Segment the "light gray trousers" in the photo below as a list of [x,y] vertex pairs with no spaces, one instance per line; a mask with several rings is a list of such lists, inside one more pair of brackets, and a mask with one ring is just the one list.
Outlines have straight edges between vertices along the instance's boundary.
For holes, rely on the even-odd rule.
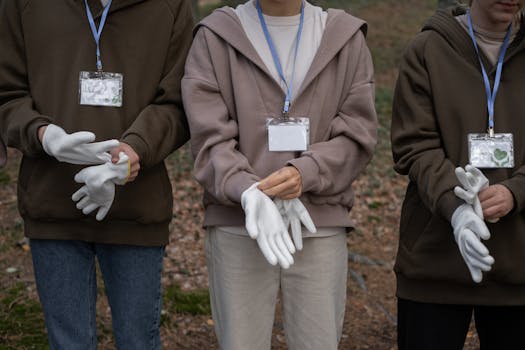
[[207,233],[206,248],[212,311],[217,336],[221,350],[269,350],[271,346],[271,339],[275,310],[279,289],[282,295],[284,329],[288,348],[292,350],[336,350],[341,336],[346,302],[347,268],[348,268],[347,255],[346,234],[338,234],[333,236],[316,238],[305,238],[303,251],[294,253],[294,264],[287,270],[269,264],[262,255],[255,240],[247,236],[226,233],[219,228],[210,228]]

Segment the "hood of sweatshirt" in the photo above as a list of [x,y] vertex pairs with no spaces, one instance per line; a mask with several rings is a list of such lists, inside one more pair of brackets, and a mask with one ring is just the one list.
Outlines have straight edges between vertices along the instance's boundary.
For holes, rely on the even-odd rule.
[[[458,7],[438,10],[427,22],[422,28],[422,32],[432,31],[444,38],[448,44],[474,66],[479,67],[479,61],[470,36],[454,17],[465,14],[467,8],[463,6]],[[505,59],[506,61],[523,49],[525,44],[523,39],[525,34],[524,16],[519,19],[520,23],[520,28],[513,41],[508,48]],[[490,75],[497,68],[491,64],[485,55],[481,52],[481,57],[484,65]]]
[[[360,29],[366,37],[367,30],[367,26],[366,22],[349,14],[342,10],[327,9],[327,22],[320,46],[300,89],[304,90]],[[270,76],[271,74],[246,35],[241,23],[234,11],[231,7],[224,7],[214,11],[213,13],[198,23],[194,30],[194,35],[198,31],[200,27],[206,27],[224,40],[232,47],[252,62],[260,69]],[[299,90],[297,95],[301,95]]]

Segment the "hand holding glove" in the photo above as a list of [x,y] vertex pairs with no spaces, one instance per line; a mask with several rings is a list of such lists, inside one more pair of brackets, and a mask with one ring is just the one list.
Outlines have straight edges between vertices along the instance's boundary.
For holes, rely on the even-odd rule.
[[75,175],[75,182],[86,184],[72,195],[72,200],[77,202],[76,207],[81,210],[86,216],[98,208],[96,219],[99,221],[103,220],[110,208],[113,202],[115,193],[115,184],[122,185],[126,183],[126,180],[129,175],[129,157],[122,151],[119,155],[119,161],[115,164],[108,162],[101,165],[88,167],[85,168]]
[[241,194],[241,204],[245,214],[246,228],[251,238],[256,239],[260,249],[267,261],[272,265],[278,264],[285,269],[294,263],[292,255],[296,250],[291,240],[279,211],[273,201],[256,187],[260,184],[256,182]]
[[281,215],[286,228],[291,227],[292,237],[295,247],[299,252],[303,248],[301,223],[312,233],[317,233],[316,228],[307,210],[298,198],[287,200],[276,198],[275,197],[274,202]]
[[478,197],[478,193],[489,186],[489,181],[479,169],[468,164],[464,169],[458,166],[455,170],[455,173],[459,181],[463,187],[457,186],[453,189],[456,196],[464,200],[468,204],[472,205],[475,212],[480,218],[484,218],[480,201]]
[[475,213],[471,205],[467,204],[463,204],[454,211],[451,222],[456,242],[459,248],[461,254],[470,272],[473,281],[477,283],[481,282],[482,278],[482,271],[490,271],[495,259],[489,255],[489,251],[480,239],[486,240],[490,238],[490,233],[482,218]]
[[42,137],[42,145],[46,153],[54,157],[61,162],[80,165],[88,165],[101,164],[111,160],[111,156],[108,152],[119,145],[119,140],[110,140],[99,142],[93,142],[95,139],[95,133],[83,131],[68,134],[60,127],[53,124],[47,125]]

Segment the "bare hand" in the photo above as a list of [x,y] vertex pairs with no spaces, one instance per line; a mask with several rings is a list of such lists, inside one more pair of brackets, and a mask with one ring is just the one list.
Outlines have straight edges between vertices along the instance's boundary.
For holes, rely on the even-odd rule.
[[132,147],[125,143],[121,142],[119,146],[111,150],[112,163],[116,164],[119,159],[119,153],[124,152],[128,156],[130,164],[130,174],[126,182],[130,182],[134,181],[138,174],[140,169],[140,165],[139,161],[140,161],[138,154],[134,151]]
[[43,140],[43,136],[47,127],[47,125],[43,126],[42,126],[38,128],[37,132],[39,141],[40,141],[41,144]]
[[293,199],[299,197],[302,192],[302,179],[298,170],[292,166],[286,166],[273,173],[261,180],[258,189],[265,193],[267,196],[280,198],[281,199]]
[[478,193],[478,196],[483,210],[483,214],[486,220],[493,220],[498,219],[508,214],[514,207],[514,198],[512,194],[508,188],[502,185],[496,184],[497,185],[492,185]]

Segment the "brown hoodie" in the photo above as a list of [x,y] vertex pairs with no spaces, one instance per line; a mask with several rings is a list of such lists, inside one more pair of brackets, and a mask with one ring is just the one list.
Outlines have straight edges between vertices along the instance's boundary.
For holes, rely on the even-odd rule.
[[[464,9],[459,8],[454,10],[439,10],[428,22],[414,40],[403,57],[394,98],[392,122],[392,146],[396,170],[410,179],[401,214],[399,250],[395,267],[397,278],[397,295],[402,298],[424,302],[456,304],[525,305],[525,228],[525,124],[522,119],[525,102],[522,90],[525,77],[525,28],[523,24],[507,51],[502,72],[501,83],[495,104],[495,132],[500,133],[512,132],[514,136],[515,167],[511,169],[483,169],[491,184],[501,184],[510,189],[515,199],[515,209],[496,224],[487,223],[492,237],[485,243],[495,261],[491,271],[483,274],[483,282],[477,285],[473,282],[455,241],[450,222],[451,215],[462,202],[454,195],[453,188],[459,184],[454,172],[455,167],[468,164],[467,133],[483,133],[487,128],[487,99],[480,65],[469,35],[453,16],[464,13]],[[493,85],[496,69],[483,54],[482,59]]]
[[205,226],[226,225],[244,226],[244,214],[239,204],[242,192],[255,182],[288,164],[295,166],[302,175],[303,192],[302,199],[317,226],[340,227],[354,227],[348,215],[354,200],[351,184],[370,160],[376,141],[377,118],[374,108],[374,88],[372,62],[365,40],[366,23],[339,10],[329,10],[325,32],[316,56],[290,110],[290,117],[310,117],[310,149],[305,152],[268,152],[266,118],[280,116],[285,95],[278,83],[274,80],[244,32],[241,24],[231,8],[223,8],[216,11],[200,23],[186,64],[185,75],[182,82],[184,103],[190,125],[192,150],[195,156],[195,176],[205,189]]
[[[18,185],[19,208],[25,224],[26,235],[32,238],[61,239],[74,239],[97,242],[146,245],[159,245],[168,243],[168,225],[172,216],[172,198],[171,187],[163,161],[165,157],[187,140],[188,132],[180,94],[180,86],[186,54],[191,42],[192,17],[189,0],[121,0],[113,2],[101,38],[102,59],[105,71],[122,73],[124,77],[123,104],[121,108],[85,106],[78,105],[79,71],[96,71],[95,58],[96,47],[86,15],[84,0],[9,0],[0,2],[0,132],[6,144],[19,149],[24,155],[21,166]],[[84,130],[95,132],[98,141],[113,138],[120,139],[130,145],[140,156],[142,168],[136,180],[124,186],[118,186],[113,206],[105,220],[99,223],[92,216],[85,216],[76,207],[70,196],[81,186],[72,179],[81,167],[60,163],[45,153],[37,137],[37,127],[50,123],[58,124],[68,132]],[[101,18],[102,7],[100,0],[88,0],[97,21]]]

